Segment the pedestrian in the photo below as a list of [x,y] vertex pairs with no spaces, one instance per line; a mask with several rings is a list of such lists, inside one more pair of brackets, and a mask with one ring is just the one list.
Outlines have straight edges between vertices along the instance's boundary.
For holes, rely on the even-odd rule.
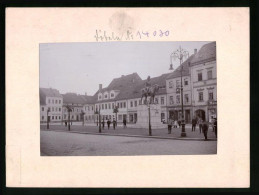
[[192,131],[195,131],[197,122],[195,118],[193,118],[192,121]]
[[204,121],[205,122],[201,121],[202,125],[202,129],[205,139],[206,141],[207,139],[208,126],[207,123]]
[[105,123],[104,118],[102,122],[103,130],[105,126]]
[[172,126],[172,121],[169,117],[168,122],[168,134],[171,134]]
[[109,131],[111,121],[108,119],[107,122],[108,129]]
[[116,123],[116,122],[114,118],[113,121],[113,127],[115,131]]
[[123,124],[125,129],[127,127],[126,124],[126,119],[123,119]]
[[174,122],[174,128],[177,128],[178,123],[176,119]]
[[181,124],[181,120],[178,120],[178,123],[180,129]]
[[67,121],[65,121],[65,126],[67,126]]
[[198,121],[200,133],[200,135],[202,131],[202,127],[203,123],[201,118],[199,118]]
[[216,138],[217,138],[217,118],[214,118],[214,130]]

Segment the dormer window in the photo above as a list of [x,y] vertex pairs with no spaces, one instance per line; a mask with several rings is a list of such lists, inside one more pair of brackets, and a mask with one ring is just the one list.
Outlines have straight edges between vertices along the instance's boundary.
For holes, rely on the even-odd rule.
[[114,97],[114,93],[111,93],[110,97],[111,96],[112,99]]
[[101,94],[98,96],[98,100],[101,100],[102,99],[102,95]]
[[108,97],[107,93],[106,95],[105,93],[105,99],[109,98]]

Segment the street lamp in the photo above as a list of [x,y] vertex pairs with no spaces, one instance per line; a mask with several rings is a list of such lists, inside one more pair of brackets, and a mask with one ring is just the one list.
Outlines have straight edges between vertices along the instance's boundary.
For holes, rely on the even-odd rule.
[[47,111],[47,129],[49,129],[49,116],[50,108],[48,108]]
[[[180,45],[179,49],[178,49],[171,54],[170,57],[171,64],[170,65],[170,69],[168,70],[173,70],[173,67],[172,58],[177,59],[181,60],[180,61],[180,65],[181,67],[184,58],[188,58],[189,56],[189,52],[181,48],[181,46]],[[186,137],[185,126],[184,114],[183,107],[183,89],[182,78],[183,66],[182,66],[180,71],[181,73],[181,84],[180,88],[181,94],[181,108],[182,112],[181,113],[182,117],[181,115],[182,120],[181,122],[182,128],[181,137]]]
[[98,117],[99,111],[98,113],[97,107],[94,113],[95,114],[97,115],[97,122],[96,120],[97,124],[96,122],[97,126],[98,126],[99,121],[98,123],[99,120]]
[[101,133],[101,113],[100,115],[101,106],[99,104],[99,112],[98,110],[99,118],[98,116],[99,120],[99,133]]

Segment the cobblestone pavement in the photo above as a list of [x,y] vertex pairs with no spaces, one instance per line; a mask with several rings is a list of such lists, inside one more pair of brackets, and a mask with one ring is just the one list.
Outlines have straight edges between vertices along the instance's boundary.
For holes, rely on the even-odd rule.
[[[191,131],[191,126],[187,125],[186,129],[185,129],[187,137],[181,137],[181,132],[182,132],[181,128],[172,128],[172,133],[168,135],[168,131],[165,127],[165,129],[152,129],[152,136],[157,136],[165,138],[169,138],[188,139],[204,139],[204,136],[202,132],[200,133],[198,126],[194,132]],[[114,131],[112,125],[108,131],[108,129],[106,125],[104,129],[102,128],[101,132],[105,134],[118,135],[130,135],[145,136],[149,136],[149,130],[147,129],[125,128],[125,129],[120,125],[118,125]],[[99,127],[93,124],[88,126],[76,125],[72,125],[70,131],[72,132],[91,133],[95,134],[99,133]],[[54,125],[50,125],[50,131],[57,130],[68,131],[68,127],[64,126],[66,125],[60,125],[56,124]],[[212,127],[209,127],[208,134],[208,139],[211,140],[216,140],[215,134],[212,130]],[[41,130],[47,130],[46,125],[46,124],[40,126]]]
[[42,156],[120,156],[143,155],[192,155],[217,154],[217,141],[202,141],[163,139],[144,138],[138,137],[112,136],[99,135],[83,134],[62,132],[52,131],[41,131],[40,134],[41,134],[40,138],[41,142],[40,147]]

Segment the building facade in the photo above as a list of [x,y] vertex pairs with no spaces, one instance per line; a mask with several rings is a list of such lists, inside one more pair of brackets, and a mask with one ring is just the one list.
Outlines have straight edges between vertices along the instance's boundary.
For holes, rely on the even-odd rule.
[[191,62],[191,73],[192,87],[193,97],[192,95],[193,103],[193,115],[200,117],[204,120],[209,121],[217,115],[217,81],[216,58],[216,42],[212,42],[203,46],[199,51],[194,57]]
[[181,120],[182,116],[182,108],[181,87],[182,85],[183,91],[183,112],[184,118],[186,123],[190,123],[193,117],[192,110],[192,92],[190,70],[190,63],[193,58],[195,54],[193,54],[184,62],[172,73],[168,76],[166,81],[167,97],[167,109],[169,118],[173,119],[174,120]]
[[[217,115],[217,83],[216,60],[216,42],[212,42],[204,45],[198,52],[194,49],[194,54],[189,57],[173,72],[164,74],[150,79],[150,84],[161,87],[155,97],[155,102],[158,106],[156,107],[161,115],[161,122],[165,122],[170,118],[176,120],[180,120],[182,116],[181,99],[181,80],[183,89],[183,114],[186,123],[190,123],[193,118],[199,117],[207,121],[209,121]],[[140,107],[142,94],[141,91],[144,87],[147,80],[142,80],[136,72],[128,75],[122,75],[121,77],[113,79],[108,86],[104,88],[99,83],[99,90],[92,96],[80,95],[73,93],[59,94],[58,90],[52,89],[40,88],[40,114],[41,122],[47,122],[47,110],[50,109],[49,116],[50,121],[65,121],[69,120],[69,114],[66,106],[71,107],[70,118],[71,121],[81,121],[85,123],[97,123],[101,115],[101,120],[116,119],[120,124],[125,118],[128,123],[136,124],[139,118],[138,113]],[[118,113],[114,112],[117,107]]]
[[60,94],[58,90],[50,88],[40,88],[40,121],[43,122],[47,122],[47,117],[49,120],[49,122],[60,122],[62,119],[62,112],[63,98],[61,94]]

